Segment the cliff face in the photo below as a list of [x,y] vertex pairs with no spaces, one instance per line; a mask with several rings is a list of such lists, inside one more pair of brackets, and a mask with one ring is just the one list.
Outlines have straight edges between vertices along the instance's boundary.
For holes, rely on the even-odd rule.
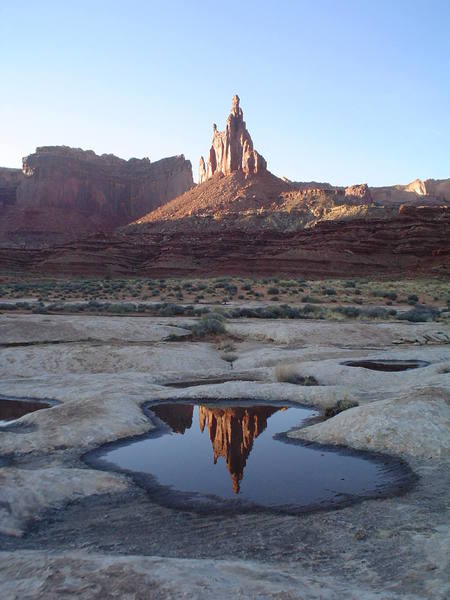
[[23,180],[23,175],[22,171],[18,169],[0,168],[0,210],[8,206],[16,204],[17,189]]
[[226,175],[240,171],[247,175],[265,172],[267,168],[266,161],[253,147],[253,143],[250,135],[246,128],[242,110],[239,105],[240,101],[239,97],[235,95],[232,102],[232,109],[227,119],[225,131],[219,132],[215,123],[213,127],[213,138],[207,162],[201,157],[199,165],[199,183],[203,183],[218,173]]
[[79,238],[98,231],[110,231],[118,226],[123,225],[161,205],[184,192],[193,185],[191,164],[182,155],[165,159],[152,163],[147,159],[131,159],[126,161],[111,155],[98,156],[94,152],[64,147],[41,147],[33,154],[23,159],[23,171],[12,174],[0,170],[0,208],[1,212],[0,241],[6,245],[39,246],[43,244],[59,243]]
[[184,230],[145,230],[144,235],[138,227],[108,236],[96,236],[55,248],[42,250],[0,249],[0,268],[2,272],[28,272],[36,275],[105,275],[166,277],[179,276],[243,275],[247,276],[296,275],[329,277],[376,276],[449,276],[450,243],[448,233],[450,225],[450,208],[442,208],[406,206],[388,215],[383,212],[377,219],[358,218],[344,221],[332,220],[322,221],[314,227],[291,231],[269,228],[254,230],[249,234],[235,228],[216,230],[206,227],[197,230],[191,224]]

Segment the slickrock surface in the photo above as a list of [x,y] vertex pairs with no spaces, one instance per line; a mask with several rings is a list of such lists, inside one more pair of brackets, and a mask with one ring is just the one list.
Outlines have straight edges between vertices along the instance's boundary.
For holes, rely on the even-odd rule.
[[108,232],[119,226],[124,225],[186,191],[193,185],[191,164],[182,155],[163,159],[154,163],[146,159],[131,159],[126,161],[111,155],[98,156],[94,152],[62,146],[37,148],[35,153],[23,158],[23,171],[0,169],[0,244],[4,246],[21,247],[38,247],[51,245],[86,236],[99,231]]
[[274,567],[249,561],[215,560],[188,560],[133,556],[125,557],[109,556],[75,552],[45,557],[40,553],[28,551],[20,555],[4,552],[0,553],[0,581],[4,582],[2,587],[6,598],[20,598],[24,600],[57,600],[75,595],[79,600],[123,599],[128,598],[159,600],[184,598],[228,600],[232,598],[242,599],[293,600],[333,600],[339,597],[358,600],[395,600],[403,597],[394,592],[379,594],[363,586],[350,585],[339,577],[318,577],[297,566],[286,564]]
[[[74,595],[85,599],[110,597],[189,598],[287,598],[422,599],[447,597],[448,520],[445,511],[449,485],[448,452],[450,329],[441,323],[347,323],[236,320],[226,323],[236,345],[233,369],[213,342],[163,342],[169,332],[182,333],[186,318],[51,316],[53,315],[0,315],[1,342],[11,345],[1,349],[0,396],[59,400],[60,404],[24,416],[0,434],[0,594],[1,598],[48,599]],[[244,399],[281,405],[288,401],[322,409],[348,397],[360,404],[322,423],[292,432],[299,438],[391,453],[405,461],[418,477],[406,495],[369,500],[337,510],[299,515],[269,513],[225,515],[179,511],[157,502],[128,476],[89,468],[80,458],[87,451],[109,442],[152,431],[153,424],[140,408],[148,400],[217,402],[204,416],[218,413],[217,400]],[[383,359],[428,360],[429,366],[404,372],[384,372],[348,367],[344,360]],[[178,389],[163,387],[166,382],[228,376],[259,379]],[[315,376],[319,386],[295,385],[276,381],[278,365],[292,365],[300,374]]]

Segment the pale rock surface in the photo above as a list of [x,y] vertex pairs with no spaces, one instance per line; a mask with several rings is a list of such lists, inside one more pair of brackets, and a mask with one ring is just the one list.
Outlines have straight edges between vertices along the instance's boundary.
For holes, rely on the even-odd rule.
[[[38,600],[58,600],[62,598],[75,597],[80,600],[101,600],[107,599],[128,600],[164,600],[186,598],[201,600],[257,599],[268,600],[335,600],[342,597],[351,600],[399,600],[403,597],[391,591],[377,592],[356,583],[347,582],[338,577],[313,575],[300,565],[278,564],[274,566],[251,561],[180,559],[156,557],[100,555],[80,552],[69,552],[53,555],[32,551],[18,553],[0,552],[0,585],[5,599]],[[418,600],[418,596],[408,596],[412,600]]]
[[[21,534],[30,519],[41,517],[45,510],[87,495],[117,490],[123,485],[123,477],[86,470],[81,473],[64,463],[65,452],[74,457],[107,442],[145,433],[153,428],[152,422],[143,413],[141,407],[144,402],[157,399],[257,399],[263,401],[289,401],[316,407],[333,406],[339,399],[354,398],[361,404],[325,422],[292,433],[298,438],[394,453],[407,458],[421,457],[433,462],[448,452],[448,375],[444,369],[449,362],[448,327],[435,323],[349,323],[302,321],[237,321],[226,324],[231,334],[240,335],[242,341],[236,342],[238,357],[232,369],[212,343],[160,342],[169,331],[181,331],[186,319],[173,317],[169,320],[147,317],[103,317],[32,315],[1,315],[2,342],[26,344],[1,350],[0,395],[58,400],[62,404],[26,415],[18,420],[23,429],[0,432],[1,453],[29,461],[39,458],[33,469],[4,466],[0,470],[3,511],[0,517],[0,531]],[[430,360],[432,364],[425,368],[399,373],[374,372],[342,366],[343,359],[364,357]],[[165,388],[160,385],[168,381],[214,376],[243,376],[253,372],[261,381],[237,381],[184,389]],[[274,382],[276,364],[298,364],[299,370],[315,376],[321,385],[311,387]],[[14,504],[20,489],[27,489],[14,509],[8,508],[8,503]],[[49,340],[65,343],[44,344]]]
[[397,399],[381,400],[370,404],[349,409],[322,423],[288,433],[290,437],[327,444],[338,444],[360,449],[368,449],[402,455],[420,456],[426,458],[449,458],[450,444],[450,410],[448,393],[430,391],[426,394],[422,394],[418,397],[414,397],[410,393]]
[[[149,321],[126,316],[120,317],[77,315],[9,314],[3,314],[0,318],[0,344],[21,344],[45,342],[68,342],[88,340],[130,342],[153,342],[162,340],[172,334],[181,335],[189,332],[182,328],[168,325],[174,319],[166,318]],[[184,320],[185,324],[189,322],[189,318]]]
[[86,497],[93,494],[122,492],[126,490],[128,485],[124,477],[95,470],[72,468],[63,468],[59,466],[36,469],[23,469],[8,467],[0,469],[0,532],[9,535],[22,536],[26,521],[40,513],[45,509],[53,508],[60,508],[70,500]]

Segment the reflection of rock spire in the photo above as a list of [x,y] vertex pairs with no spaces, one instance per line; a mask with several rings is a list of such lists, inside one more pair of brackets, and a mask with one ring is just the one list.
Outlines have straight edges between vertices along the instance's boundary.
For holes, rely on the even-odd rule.
[[192,425],[193,409],[193,405],[171,404],[160,404],[162,405],[153,406],[151,410],[156,414],[156,416],[166,423],[171,428],[174,433],[184,434],[185,430],[190,428]]
[[268,418],[279,409],[267,406],[253,407],[247,409],[238,407],[232,408],[210,408],[203,406],[199,406],[199,425],[202,433],[207,425],[213,448],[214,465],[220,456],[224,458],[233,483],[233,491],[238,494],[246,463],[252,448],[254,439],[266,428]]

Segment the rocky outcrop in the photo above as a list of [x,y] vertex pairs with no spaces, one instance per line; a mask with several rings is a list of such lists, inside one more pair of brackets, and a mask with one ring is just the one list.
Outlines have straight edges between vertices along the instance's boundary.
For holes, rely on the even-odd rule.
[[291,231],[314,226],[321,221],[362,217],[377,211],[372,209],[369,189],[365,184],[353,186],[348,188],[304,187],[293,185],[267,171],[248,177],[241,171],[225,176],[220,174],[178,197],[138,220],[136,224],[128,227],[141,227],[152,228],[166,231],[185,230],[189,223],[197,230],[221,230],[233,228],[247,232],[268,229]]
[[387,206],[393,204],[398,205],[402,204],[421,205],[450,205],[450,179],[437,180],[433,179],[424,180],[416,179],[410,183],[405,185],[400,185],[377,187],[370,188],[371,195],[374,202],[378,204]]
[[363,203],[367,203],[367,204],[372,202],[372,200],[369,188],[367,184],[360,184],[358,185],[354,185],[346,187],[344,192],[345,196],[351,198],[360,200]]
[[135,219],[158,207],[189,189],[193,184],[191,164],[182,155],[168,158],[152,163],[147,158],[123,160],[113,155],[98,156],[94,152],[62,146],[37,148],[36,152],[23,159],[23,172],[8,170],[0,170],[0,241],[3,245],[38,246],[59,243],[82,237],[100,231],[110,231]]
[[227,120],[225,131],[218,131],[216,124],[213,124],[213,137],[208,159],[206,163],[202,155],[199,165],[199,183],[203,183],[218,173],[226,175],[239,171],[247,175],[265,172],[267,168],[266,160],[253,148],[253,143],[243,118],[243,112],[239,105],[240,101],[239,96],[235,95],[232,101],[232,108]]

